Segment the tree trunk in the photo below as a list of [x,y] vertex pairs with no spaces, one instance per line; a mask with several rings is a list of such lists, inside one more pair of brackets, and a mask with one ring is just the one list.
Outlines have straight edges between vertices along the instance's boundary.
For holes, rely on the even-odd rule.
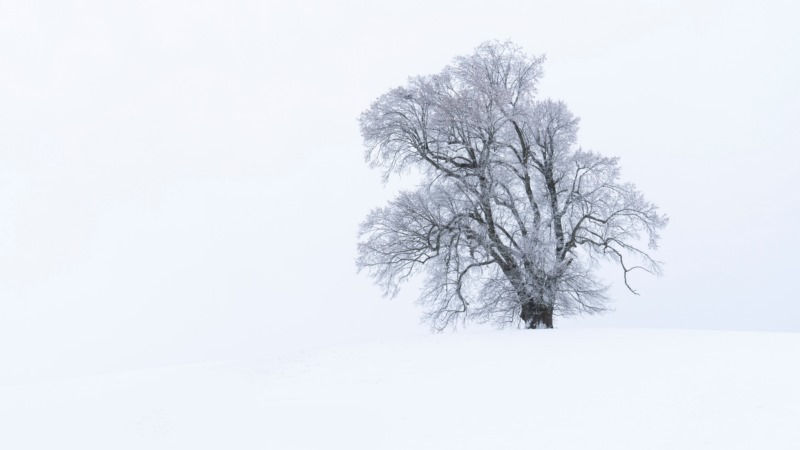
[[520,316],[524,322],[527,329],[553,328],[553,308],[545,305],[530,302],[522,305],[522,310]]

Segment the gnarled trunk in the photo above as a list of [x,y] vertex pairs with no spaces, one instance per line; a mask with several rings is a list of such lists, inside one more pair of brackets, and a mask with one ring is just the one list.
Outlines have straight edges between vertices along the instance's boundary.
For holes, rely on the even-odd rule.
[[522,305],[522,308],[520,316],[528,329],[549,328],[553,328],[553,307],[532,302],[529,302]]

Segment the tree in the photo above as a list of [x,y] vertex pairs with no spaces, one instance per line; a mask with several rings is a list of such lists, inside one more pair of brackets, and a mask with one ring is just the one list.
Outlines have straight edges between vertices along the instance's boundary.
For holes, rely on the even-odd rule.
[[461,320],[491,321],[500,327],[522,323],[527,328],[553,328],[553,317],[604,311],[607,304],[607,287],[596,274],[600,261],[613,261],[621,270],[624,283],[635,294],[628,281],[628,273],[638,269],[659,275],[660,265],[647,251],[657,249],[658,233],[669,220],[631,184],[620,181],[618,160],[577,147],[578,120],[563,102],[536,99],[536,84],[542,74],[543,56],[528,56],[511,42],[486,42],[471,55],[459,58],[436,75],[411,77],[406,86],[393,89],[378,98],[359,118],[369,165],[384,169],[384,178],[411,170],[421,173],[423,181],[414,191],[403,191],[386,206],[373,210],[361,225],[357,264],[360,270],[366,270],[387,295],[396,295],[401,284],[413,275],[424,271],[427,275],[420,299],[434,328],[440,330]]

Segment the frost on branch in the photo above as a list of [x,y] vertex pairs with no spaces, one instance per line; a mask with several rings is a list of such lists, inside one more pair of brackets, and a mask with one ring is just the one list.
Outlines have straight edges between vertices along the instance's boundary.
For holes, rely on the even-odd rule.
[[607,302],[606,285],[596,275],[598,263],[604,260],[618,264],[627,287],[635,293],[628,281],[628,273],[637,269],[659,275],[661,265],[650,256],[668,219],[631,184],[620,181],[618,161],[577,147],[578,120],[563,102],[535,98],[544,57],[529,57],[511,42],[481,44],[473,55],[462,57],[436,75],[412,77],[406,86],[394,89],[381,96],[359,119],[369,165],[382,169],[386,178],[414,167],[425,176],[415,191],[402,192],[386,206],[373,210],[361,225],[357,263],[390,295],[396,294],[402,282],[418,272],[427,275],[421,298],[433,327],[440,330],[461,320],[491,321],[499,326],[522,324],[529,328],[553,327],[553,317],[604,311]]

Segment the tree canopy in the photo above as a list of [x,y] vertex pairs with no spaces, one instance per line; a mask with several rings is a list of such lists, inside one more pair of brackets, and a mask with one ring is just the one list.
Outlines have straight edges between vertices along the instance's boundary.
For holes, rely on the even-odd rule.
[[485,42],[471,55],[459,57],[437,74],[411,77],[406,85],[383,94],[359,117],[369,165],[383,170],[385,179],[412,169],[421,173],[424,179],[416,189],[402,192],[385,206],[373,210],[361,225],[357,265],[390,295],[396,295],[401,284],[417,272],[427,275],[420,299],[434,328],[440,330],[461,320],[489,321],[501,326],[521,324],[529,328],[553,327],[553,316],[601,312],[608,306],[607,285],[596,273],[601,261],[611,261],[620,268],[625,285],[635,293],[628,281],[629,271],[640,270],[660,274],[661,264],[650,256],[668,219],[631,184],[621,181],[618,159],[581,149],[577,144],[578,120],[561,101],[537,98],[537,84],[542,74],[543,56],[529,56],[512,42]]

